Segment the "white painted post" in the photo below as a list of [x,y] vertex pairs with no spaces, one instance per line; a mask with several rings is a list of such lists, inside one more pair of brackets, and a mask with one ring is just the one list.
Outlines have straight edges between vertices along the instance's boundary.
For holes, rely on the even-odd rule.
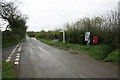
[[65,43],[65,31],[63,29],[63,43]]

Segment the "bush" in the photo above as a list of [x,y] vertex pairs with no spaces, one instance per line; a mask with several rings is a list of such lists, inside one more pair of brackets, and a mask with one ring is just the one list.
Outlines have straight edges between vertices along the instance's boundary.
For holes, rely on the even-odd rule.
[[35,34],[33,33],[28,33],[28,36],[31,37],[35,37]]
[[110,55],[110,53],[112,50],[109,46],[104,44],[99,44],[101,45],[98,45],[90,47],[89,51],[88,49],[90,55],[96,59],[101,60],[105,59],[106,58],[109,53]]
[[[117,64],[118,64],[118,60],[120,59],[120,57],[118,53],[120,50],[116,50],[114,51],[108,55],[106,59],[103,61],[109,62],[113,62]],[[120,62],[119,62],[119,63],[120,63]]]

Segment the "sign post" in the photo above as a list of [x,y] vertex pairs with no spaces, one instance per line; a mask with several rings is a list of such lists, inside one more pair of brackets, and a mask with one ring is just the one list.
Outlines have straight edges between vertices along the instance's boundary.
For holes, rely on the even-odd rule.
[[63,32],[63,43],[65,43],[65,30],[64,29],[59,32]]
[[87,41],[87,45],[89,46],[90,40],[90,32],[86,32],[85,35],[85,41]]
[[65,43],[65,31],[63,29],[63,43]]

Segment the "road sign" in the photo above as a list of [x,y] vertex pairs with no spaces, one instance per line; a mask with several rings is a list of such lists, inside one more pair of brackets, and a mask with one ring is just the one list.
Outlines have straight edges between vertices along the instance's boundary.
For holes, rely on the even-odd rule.
[[90,33],[91,32],[86,32],[85,35],[85,41],[89,41]]
[[98,37],[93,37],[93,43],[98,43]]

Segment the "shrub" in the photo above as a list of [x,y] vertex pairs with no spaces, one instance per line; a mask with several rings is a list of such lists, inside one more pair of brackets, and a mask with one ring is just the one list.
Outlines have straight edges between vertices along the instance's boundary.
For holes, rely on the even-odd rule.
[[112,49],[107,45],[103,44],[99,44],[101,45],[92,46],[89,50],[89,54],[96,59],[101,60],[106,58],[109,53],[110,53]]
[[[109,62],[114,62],[114,63],[118,64],[118,61],[120,57],[118,53],[120,50],[116,49],[116,50],[112,52],[106,57],[104,61]],[[119,63],[120,63],[120,62],[119,61]]]

